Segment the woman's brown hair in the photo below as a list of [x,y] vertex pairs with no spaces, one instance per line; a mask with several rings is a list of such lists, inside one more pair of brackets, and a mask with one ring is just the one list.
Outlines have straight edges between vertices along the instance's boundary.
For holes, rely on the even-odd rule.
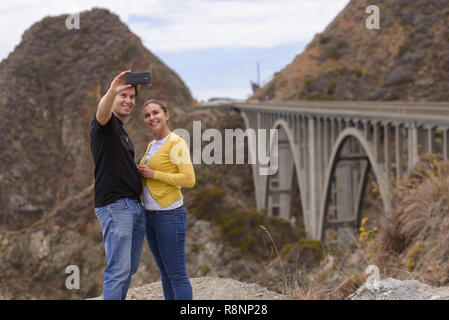
[[156,104],[160,106],[164,112],[165,113],[169,112],[168,111],[168,108],[160,101],[155,99],[151,99],[147,101],[146,101],[143,106],[144,107],[149,104],[152,104],[150,103]]

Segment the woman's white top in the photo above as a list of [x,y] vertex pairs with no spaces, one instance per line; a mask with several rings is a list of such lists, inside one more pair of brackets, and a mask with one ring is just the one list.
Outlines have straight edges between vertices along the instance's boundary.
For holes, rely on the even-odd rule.
[[[165,208],[161,208],[155,199],[151,195],[149,191],[147,186],[145,185],[143,192],[142,199],[143,197],[144,208],[147,210],[171,210],[180,207],[183,203],[183,198],[180,199],[172,203]],[[145,165],[149,161],[152,156],[160,149],[167,139],[169,135],[164,138],[159,140],[155,140],[152,144],[145,160]]]

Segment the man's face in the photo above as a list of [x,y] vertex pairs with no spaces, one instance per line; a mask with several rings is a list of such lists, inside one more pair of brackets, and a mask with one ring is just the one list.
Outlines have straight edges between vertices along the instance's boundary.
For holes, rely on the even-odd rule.
[[135,88],[132,87],[123,91],[115,97],[115,98],[112,110],[113,110],[115,114],[124,119],[125,118],[130,114],[135,104]]

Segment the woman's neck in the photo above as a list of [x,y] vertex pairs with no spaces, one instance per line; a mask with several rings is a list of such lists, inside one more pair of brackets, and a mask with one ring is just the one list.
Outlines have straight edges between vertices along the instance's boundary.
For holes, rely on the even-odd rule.
[[154,137],[156,140],[160,140],[166,137],[171,132],[168,128],[164,128],[164,129],[158,132],[154,132]]

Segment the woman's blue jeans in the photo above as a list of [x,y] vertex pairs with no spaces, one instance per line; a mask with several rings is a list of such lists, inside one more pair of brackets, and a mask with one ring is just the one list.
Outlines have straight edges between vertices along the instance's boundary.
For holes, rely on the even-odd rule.
[[192,300],[192,289],[186,268],[185,242],[187,225],[187,213],[183,204],[181,207],[171,210],[165,210],[149,212],[146,213],[146,235],[148,243],[160,272],[164,296],[166,300]]
[[104,207],[95,208],[95,213],[101,224],[104,243],[107,261],[107,265],[104,272],[103,298],[106,300],[125,300],[131,280],[132,275],[137,271],[140,260],[145,231],[145,221],[144,208],[139,201],[124,198]]

